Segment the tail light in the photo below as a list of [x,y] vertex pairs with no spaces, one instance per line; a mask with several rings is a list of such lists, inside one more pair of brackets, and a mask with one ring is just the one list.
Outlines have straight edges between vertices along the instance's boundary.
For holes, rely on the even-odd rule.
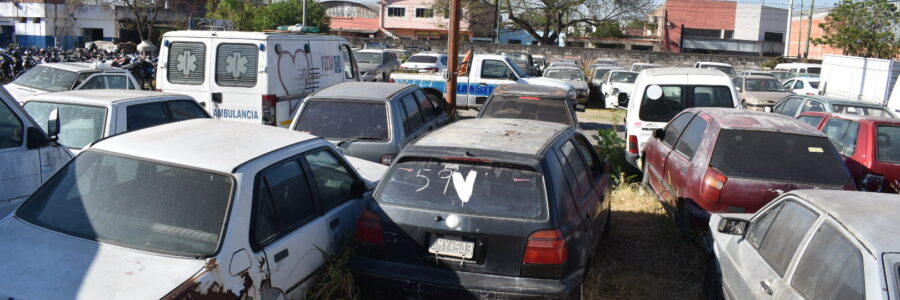
[[713,203],[717,202],[722,190],[727,182],[727,177],[722,174],[714,168],[710,167],[705,174],[703,180],[701,187],[701,196],[705,201]]
[[881,192],[883,188],[884,182],[884,178],[883,176],[870,173],[867,173],[860,182],[859,190],[873,192]]
[[357,221],[355,239],[357,242],[376,245],[383,245],[384,241],[382,225],[380,218],[375,212],[366,209]]
[[534,232],[529,236],[523,259],[523,264],[558,265],[564,264],[567,260],[568,253],[564,235],[560,229],[552,229],[550,230],[542,230]]
[[380,163],[384,165],[390,166],[397,155],[396,153],[392,154],[386,154],[382,155],[380,159]]
[[270,95],[263,95],[262,98],[262,116],[261,116],[263,124],[266,125],[277,126],[276,121],[276,112],[277,96],[269,94]]
[[632,154],[637,154],[639,153],[637,136],[633,135],[629,135],[631,136],[628,136],[628,152]]
[[815,95],[817,94],[813,93],[807,92],[806,95]]

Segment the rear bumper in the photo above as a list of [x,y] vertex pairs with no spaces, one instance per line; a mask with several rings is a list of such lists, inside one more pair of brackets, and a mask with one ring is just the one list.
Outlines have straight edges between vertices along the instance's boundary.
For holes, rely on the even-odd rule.
[[641,170],[641,166],[639,166],[638,161],[640,157],[640,155],[638,154],[634,154],[626,151],[625,154],[625,158],[628,163]]
[[380,260],[356,256],[348,263],[356,284],[363,290],[363,294],[379,299],[394,299],[406,297],[420,297],[442,299],[565,299],[579,292],[575,287],[582,282],[583,272],[574,272],[564,279],[538,279],[455,271]]

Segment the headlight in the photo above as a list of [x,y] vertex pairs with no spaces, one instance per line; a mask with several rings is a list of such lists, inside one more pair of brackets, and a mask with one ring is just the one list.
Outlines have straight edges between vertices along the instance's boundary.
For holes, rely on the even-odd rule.
[[572,99],[576,99],[577,95],[576,91],[574,90],[569,90],[567,93],[567,98]]

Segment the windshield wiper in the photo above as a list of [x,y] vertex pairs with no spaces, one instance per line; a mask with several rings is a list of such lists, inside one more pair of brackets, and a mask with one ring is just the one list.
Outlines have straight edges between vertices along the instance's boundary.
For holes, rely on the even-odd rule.
[[339,147],[348,142],[365,141],[375,141],[382,140],[382,138],[372,137],[361,136],[357,136],[355,137],[351,137],[344,139],[335,144]]

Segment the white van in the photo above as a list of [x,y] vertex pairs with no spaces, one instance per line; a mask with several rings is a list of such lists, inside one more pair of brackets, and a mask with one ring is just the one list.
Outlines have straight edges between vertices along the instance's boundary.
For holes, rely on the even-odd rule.
[[781,70],[790,72],[796,74],[820,74],[822,66],[821,64],[799,63],[781,63],[777,64],[774,70]]
[[160,91],[188,95],[197,100],[214,118],[237,120],[286,127],[291,123],[292,117],[304,97],[316,91],[341,82],[358,81],[357,67],[349,43],[342,37],[282,32],[171,31],[163,35],[157,74],[157,87]]
[[654,68],[641,71],[636,79],[632,97],[628,104],[626,119],[626,136],[627,144],[625,154],[627,161],[638,168],[642,168],[643,147],[655,129],[664,128],[671,119],[684,109],[692,107],[723,107],[740,108],[738,94],[732,82],[728,76],[718,70],[697,68]]
[[[50,138],[22,108],[5,89],[0,88],[0,220],[12,211],[44,182],[71,159],[72,153],[55,142],[56,138],[55,132]],[[58,127],[49,126],[58,134]],[[57,123],[60,121],[54,117],[49,117]]]

